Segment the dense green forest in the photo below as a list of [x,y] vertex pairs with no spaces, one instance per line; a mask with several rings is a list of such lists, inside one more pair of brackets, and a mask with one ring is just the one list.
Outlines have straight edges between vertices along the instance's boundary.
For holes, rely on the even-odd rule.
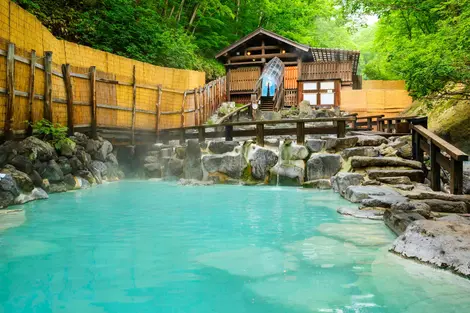
[[[413,96],[420,97],[439,91],[450,95],[457,90],[449,84],[468,84],[470,77],[470,0],[450,0],[446,1],[428,0],[30,0],[16,0],[19,4],[37,16],[57,37],[157,65],[206,71],[208,79],[223,75],[223,67],[213,59],[216,52],[258,27],[263,27],[295,40],[312,46],[357,49],[362,51],[360,71],[368,79],[405,79]],[[365,22],[372,16],[378,17],[378,22],[372,25]],[[458,88],[458,94],[465,94],[467,89]]]

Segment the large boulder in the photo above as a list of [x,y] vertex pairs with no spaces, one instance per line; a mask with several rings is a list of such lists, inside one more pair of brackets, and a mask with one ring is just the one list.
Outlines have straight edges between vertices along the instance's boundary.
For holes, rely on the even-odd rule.
[[96,142],[95,140],[93,144],[94,145],[92,153],[92,155],[95,159],[99,161],[106,162],[108,155],[113,151],[113,147],[111,143],[106,140],[101,141],[103,142],[98,141],[100,143],[98,145]]
[[60,155],[69,157],[73,156],[76,152],[76,143],[71,139],[72,140],[67,140],[62,142],[59,150],[60,154]]
[[247,166],[247,162],[242,154],[233,152],[234,153],[228,153],[221,155],[204,155],[202,158],[202,163],[204,168],[209,174],[216,173],[221,173],[226,175],[231,178],[236,179],[240,179],[242,176]]
[[345,148],[341,153],[342,157],[346,160],[354,156],[379,157],[379,151],[373,147],[363,146],[365,147],[360,146],[362,147]]
[[72,170],[72,173],[75,174],[79,171],[82,170],[86,169],[85,168],[83,164],[78,158],[78,157],[75,156],[71,158],[70,157],[69,162],[70,166]]
[[58,158],[57,162],[63,173],[65,175],[72,173],[73,170],[69,161],[69,159],[63,156],[62,156]]
[[203,176],[203,173],[201,161],[201,151],[199,143],[197,139],[192,139],[187,141],[186,158],[185,156],[183,167],[183,175],[185,179],[191,179],[202,180]]
[[79,161],[85,166],[89,164],[92,160],[91,155],[83,150],[78,150],[80,151],[77,151],[76,155]]
[[377,179],[387,177],[401,177],[405,176],[409,178],[410,178],[411,181],[418,182],[423,182],[424,180],[424,172],[421,170],[401,170],[397,169],[395,170],[367,170],[367,173],[370,179]]
[[305,162],[300,160],[283,163],[277,163],[274,167],[270,169],[270,178],[269,180],[270,184],[278,185],[295,186],[299,186],[304,183],[305,169]]
[[84,147],[86,147],[87,143],[89,139],[88,138],[85,134],[77,132],[76,132],[69,138],[72,140],[78,145]]
[[235,148],[239,146],[239,143],[234,141],[213,141],[209,143],[208,147],[209,151],[213,153],[214,154],[223,154],[228,152],[232,152]]
[[316,179],[318,180],[307,181],[302,184],[302,187],[305,188],[318,189],[325,190],[330,189],[332,188],[331,183],[332,182],[328,179]]
[[21,194],[14,200],[15,204],[23,204],[28,202],[37,200],[48,199],[49,197],[47,193],[41,188],[35,188],[30,192],[25,194]]
[[464,162],[463,169],[463,193],[466,194],[470,194],[470,162]]
[[307,179],[308,181],[320,179],[329,179],[333,176],[337,174],[341,168],[342,160],[340,155],[332,154],[313,154],[307,162]]
[[344,194],[345,199],[355,203],[359,203],[366,199],[381,199],[387,197],[397,200],[404,200],[400,202],[404,202],[407,200],[401,194],[394,190],[388,187],[378,186],[348,186]]
[[313,111],[309,101],[303,100],[305,101],[300,102],[298,106],[299,108],[299,115],[302,117],[311,116],[313,113]]
[[343,195],[348,187],[351,186],[356,186],[361,185],[364,180],[364,178],[361,174],[355,173],[351,173],[341,172],[331,178],[331,182],[333,190]]
[[68,190],[67,185],[63,182],[60,182],[56,183],[51,183],[48,189],[48,192],[51,193],[60,193],[67,192]]
[[430,207],[431,211],[437,212],[452,213],[468,213],[467,207],[465,202],[461,201],[449,201],[437,199],[425,199],[420,201],[426,204]]
[[276,165],[278,161],[278,157],[276,153],[268,149],[257,147],[253,153],[250,153],[249,162],[251,166],[252,174],[253,178],[258,180],[262,180],[266,179],[269,175],[269,171],[272,167]]
[[108,171],[108,169],[105,163],[101,161],[95,160],[91,162],[89,168],[90,171],[95,177],[98,181],[106,178]]
[[359,139],[356,137],[337,138],[327,137],[322,137],[322,139],[326,140],[325,147],[326,150],[341,151],[345,149],[354,147]]
[[326,142],[326,140],[316,139],[308,139],[307,141],[306,139],[305,145],[308,149],[310,153],[315,153],[320,152],[324,149]]
[[32,136],[25,139],[18,144],[18,154],[21,154],[27,157],[31,160],[38,159],[41,161],[48,161],[52,159],[57,159],[57,153],[52,145],[39,139]]
[[404,233],[396,239],[390,250],[406,258],[415,259],[422,262],[431,264],[438,267],[449,269],[461,275],[470,277],[470,268],[469,264],[470,256],[470,224],[448,221],[442,221],[420,220],[409,225]]
[[418,220],[425,220],[425,218],[417,212],[396,210],[392,208],[393,209],[386,209],[383,216],[384,223],[397,235],[401,235],[406,229],[410,224]]
[[418,161],[408,160],[396,157],[367,157],[355,156],[350,158],[351,162],[351,166],[354,168],[380,167],[408,167],[414,169],[421,169],[423,165]]
[[48,179],[50,183],[59,182],[63,181],[64,175],[60,167],[56,161],[54,160],[50,160],[47,164],[47,165],[43,167],[39,173],[43,179]]
[[8,163],[12,165],[17,169],[27,174],[31,173],[33,169],[33,165],[30,159],[27,157],[23,155],[16,155],[10,159]]
[[8,174],[15,180],[16,184],[21,191],[24,192],[31,192],[34,188],[34,184],[30,177],[25,173],[16,169],[12,166],[11,165],[6,165],[2,170],[1,168],[0,173]]
[[280,157],[282,161],[288,161],[303,160],[307,158],[309,154],[307,148],[301,145],[294,144],[291,140],[285,140],[283,144],[281,145],[280,150]]
[[20,190],[17,185],[15,181],[11,175],[3,173],[0,170],[0,209],[4,208],[14,203],[14,199],[18,196],[20,195]]
[[377,135],[372,135],[368,136],[364,135],[359,135],[355,137],[359,138],[358,139],[357,142],[357,146],[379,146],[383,144],[387,144],[389,142],[388,141],[385,137]]
[[176,157],[173,157],[169,159],[167,166],[166,173],[165,175],[171,177],[179,177],[183,175],[183,170],[184,162],[183,160]]

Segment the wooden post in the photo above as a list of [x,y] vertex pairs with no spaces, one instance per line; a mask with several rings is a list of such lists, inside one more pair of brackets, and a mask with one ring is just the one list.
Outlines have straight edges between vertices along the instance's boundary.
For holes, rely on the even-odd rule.
[[367,126],[368,130],[372,130],[372,119],[373,118],[369,117],[367,119]]
[[388,120],[387,121],[387,131],[385,132],[389,133],[392,133],[392,122],[394,122],[390,119]]
[[431,140],[430,149],[431,172],[431,186],[434,191],[441,191],[440,176],[441,168],[439,163],[438,162],[438,155],[440,152],[440,150]]
[[231,101],[230,90],[231,86],[230,85],[230,68],[227,68],[226,77],[226,101],[229,102]]
[[304,122],[297,122],[297,144],[304,144],[305,140],[305,126]]
[[354,119],[352,122],[352,126],[353,130],[357,130],[357,114],[356,116],[355,114]]
[[134,64],[133,69],[133,78],[132,85],[133,89],[132,98],[132,115],[131,134],[131,145],[134,146],[135,144],[135,132],[136,112],[136,99],[137,93],[136,74],[136,67]]
[[195,110],[194,121],[194,125],[196,126],[200,125],[199,116],[199,109],[198,105],[199,105],[197,89],[196,87],[194,90],[194,100]]
[[264,147],[265,142],[264,141],[264,124],[257,124],[256,127],[257,145]]
[[184,144],[185,142],[185,129],[183,128],[182,127],[179,131],[179,142],[180,144]]
[[232,132],[233,134],[233,127],[232,125],[228,125],[226,126],[225,127],[225,141],[233,141],[233,137]]
[[344,138],[346,134],[346,125],[345,121],[337,121],[337,138]]
[[91,136],[93,139],[97,139],[97,113],[96,92],[96,67],[91,65],[89,74],[90,76],[90,88],[91,120]]
[[200,143],[206,142],[205,141],[205,127],[200,127],[198,130],[198,138]]
[[377,118],[376,124],[377,130],[377,131],[381,131],[381,120],[380,122],[381,118]]
[[162,86],[160,85],[158,85],[158,92],[156,108],[157,112],[156,123],[156,130],[157,138],[159,137],[160,131],[160,127],[161,109],[160,109],[162,98]]
[[70,64],[63,64],[62,66],[62,70],[65,87],[66,91],[67,103],[67,118],[68,136],[72,136],[74,132],[74,119],[73,96],[73,92],[71,75]]
[[420,146],[420,142],[422,139],[420,135],[416,130],[412,129],[412,149],[413,159],[417,161],[422,162],[424,161],[424,155],[423,151]]
[[15,96],[15,62],[14,58],[15,50],[15,46],[12,42],[8,44],[7,61],[7,70],[6,83],[7,91],[6,113],[4,127],[4,135],[7,140],[12,139],[13,135],[11,124],[12,124],[14,106]]
[[183,99],[181,109],[181,115],[180,124],[182,129],[185,125],[185,115],[184,117],[185,106],[186,98],[187,94],[185,90],[184,92]]
[[45,54],[44,64],[45,82],[44,105],[44,119],[48,120],[52,122],[52,52],[50,51],[46,51]]
[[463,194],[463,163],[464,162],[453,159],[451,159],[450,181],[450,192],[453,194]]
[[28,89],[28,108],[29,112],[28,117],[28,122],[27,135],[30,136],[33,134],[32,124],[33,122],[33,104],[35,91],[35,70],[36,66],[35,65],[37,61],[36,51],[32,49],[31,53],[30,68],[29,82]]

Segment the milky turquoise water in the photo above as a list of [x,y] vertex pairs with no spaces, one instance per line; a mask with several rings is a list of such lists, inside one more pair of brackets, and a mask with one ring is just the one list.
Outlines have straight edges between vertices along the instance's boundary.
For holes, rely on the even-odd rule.
[[105,312],[224,313],[384,312],[388,313],[421,312],[433,313],[470,312],[470,281],[390,254],[386,249],[395,237],[379,222],[363,221],[338,215],[334,209],[346,203],[332,192],[307,191],[294,188],[248,187],[236,186],[186,187],[160,182],[140,182],[124,181],[87,190],[51,196],[49,200],[25,205],[25,221],[21,226],[0,231],[0,312],[58,312],[101,313]]

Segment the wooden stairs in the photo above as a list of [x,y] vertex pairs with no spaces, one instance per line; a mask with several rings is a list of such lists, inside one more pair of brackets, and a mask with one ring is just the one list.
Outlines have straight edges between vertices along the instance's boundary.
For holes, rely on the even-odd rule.
[[274,106],[273,97],[263,97],[261,98],[260,109],[262,111],[274,111]]

